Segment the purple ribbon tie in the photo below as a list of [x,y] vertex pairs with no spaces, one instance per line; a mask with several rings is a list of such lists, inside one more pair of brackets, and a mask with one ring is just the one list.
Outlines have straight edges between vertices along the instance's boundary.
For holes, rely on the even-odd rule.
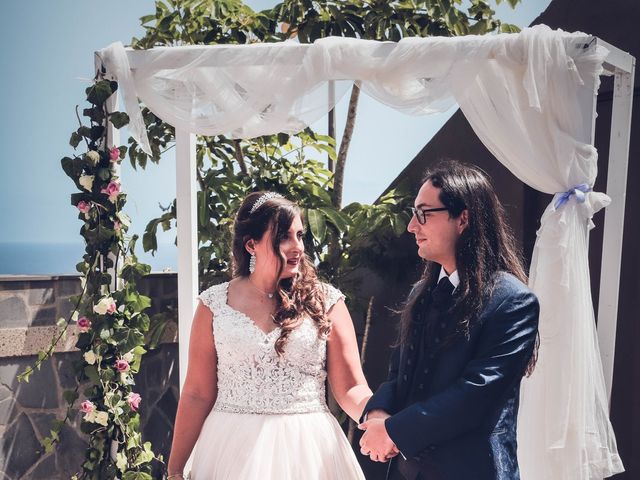
[[556,210],[564,204],[569,200],[571,196],[575,196],[577,203],[584,203],[586,195],[584,195],[592,190],[587,183],[583,183],[576,186],[561,194],[556,201],[554,205]]

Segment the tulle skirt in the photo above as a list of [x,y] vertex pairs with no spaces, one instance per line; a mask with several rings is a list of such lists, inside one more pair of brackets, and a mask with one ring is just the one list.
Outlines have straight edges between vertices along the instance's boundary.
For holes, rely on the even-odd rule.
[[348,441],[336,420],[330,412],[319,412],[296,414],[242,414],[212,411],[205,421],[196,446],[191,473],[191,480],[349,480],[365,478]]

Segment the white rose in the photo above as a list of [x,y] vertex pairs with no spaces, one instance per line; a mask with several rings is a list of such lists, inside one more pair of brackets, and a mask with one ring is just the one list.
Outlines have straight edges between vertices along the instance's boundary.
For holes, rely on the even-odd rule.
[[86,362],[90,365],[92,365],[96,363],[97,357],[93,351],[91,349],[90,351],[86,352],[83,356]]
[[84,415],[83,419],[88,422],[95,422],[96,412],[97,411],[93,410]]
[[93,307],[93,311],[98,314],[101,315],[105,315],[109,309],[109,308],[113,303],[114,305],[114,300],[110,297],[103,297],[98,303],[98,304]]
[[84,175],[80,176],[79,181],[80,185],[88,191],[91,191],[93,186],[94,176],[92,175]]
[[126,372],[120,372],[120,383],[124,385],[131,385],[135,384],[135,382],[131,376]]
[[128,352],[121,357],[129,363],[132,363],[134,359],[134,356],[133,351],[130,351]]
[[97,411],[94,418],[93,422],[105,426],[109,425],[108,424],[108,413],[106,412],[101,411]]
[[98,152],[94,150],[90,151],[85,154],[85,158],[93,165],[95,166],[100,160],[100,156]]

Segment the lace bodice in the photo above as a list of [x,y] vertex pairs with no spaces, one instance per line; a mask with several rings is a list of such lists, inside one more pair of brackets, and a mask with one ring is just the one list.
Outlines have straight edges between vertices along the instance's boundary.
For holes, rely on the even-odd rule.
[[[227,302],[228,282],[213,286],[201,293],[199,298],[213,313],[214,340],[217,353],[217,372],[218,394],[214,410],[238,413],[280,414],[287,413],[303,413],[327,410],[325,398],[326,363],[326,338],[321,337],[313,320],[308,317],[289,336],[283,356],[279,357],[273,347],[280,334],[279,327],[266,334],[246,315],[232,308]],[[327,284],[323,284],[327,311],[340,299],[344,297],[339,290]]]

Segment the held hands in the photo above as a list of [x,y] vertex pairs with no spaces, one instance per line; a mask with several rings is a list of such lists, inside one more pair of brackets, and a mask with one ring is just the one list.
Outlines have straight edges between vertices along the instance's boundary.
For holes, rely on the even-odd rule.
[[381,410],[372,410],[367,416],[367,420],[359,425],[358,428],[365,431],[360,441],[361,453],[365,455],[369,455],[372,461],[385,462],[397,455],[399,451],[396,446],[387,433],[384,422],[386,418],[391,417],[388,413]]

